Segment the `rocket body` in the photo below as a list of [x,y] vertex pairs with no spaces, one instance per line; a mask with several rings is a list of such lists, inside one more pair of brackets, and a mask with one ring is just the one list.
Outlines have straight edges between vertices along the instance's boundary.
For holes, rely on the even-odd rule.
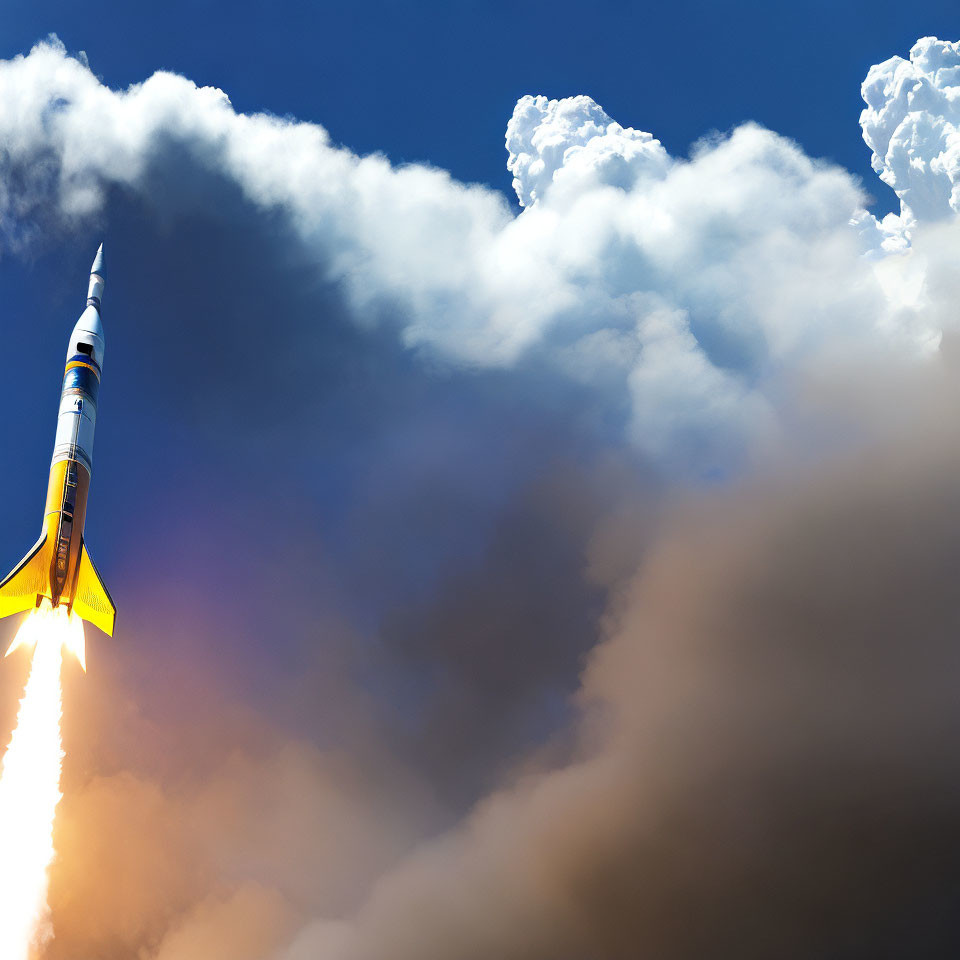
[[102,244],[91,269],[86,307],[74,328],[68,346],[41,535],[34,547],[0,585],[0,618],[38,606],[46,599],[55,607],[64,604],[72,611],[112,635],[116,609],[86,550],[83,537],[93,460],[93,446],[105,343],[100,313],[104,285]]

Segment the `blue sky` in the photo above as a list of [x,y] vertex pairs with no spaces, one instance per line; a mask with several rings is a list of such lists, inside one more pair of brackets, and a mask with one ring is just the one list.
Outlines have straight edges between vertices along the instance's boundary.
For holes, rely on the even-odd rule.
[[37,40],[55,31],[70,51],[86,50],[93,70],[112,86],[126,86],[163,67],[226,90],[239,111],[266,110],[320,123],[355,152],[383,151],[394,161],[425,161],[451,171],[454,176],[509,191],[502,134],[515,101],[526,92],[556,97],[588,93],[622,124],[650,131],[677,155],[702,135],[753,119],[799,141],[811,155],[833,159],[863,178],[883,211],[894,208],[895,198],[875,181],[856,120],[862,107],[858,88],[869,66],[896,53],[905,56],[917,36],[951,37],[958,30],[956,5],[945,0],[917,3],[811,0],[802,3],[728,2],[621,3],[604,0],[593,4],[470,2],[251,3],[173,0],[162,4],[74,3],[12,1],[7,7],[0,54],[24,53]]

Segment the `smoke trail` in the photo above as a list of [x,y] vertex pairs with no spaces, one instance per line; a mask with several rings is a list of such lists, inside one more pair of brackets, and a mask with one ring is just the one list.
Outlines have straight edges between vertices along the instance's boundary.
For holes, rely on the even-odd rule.
[[60,778],[63,753],[61,745],[61,668],[63,646],[77,651],[82,663],[83,625],[60,608],[52,611],[48,608],[30,613],[19,630],[9,652],[21,646],[33,646],[33,662],[12,737],[5,755],[0,780],[0,956],[7,960],[28,960],[32,946],[42,944],[52,937],[47,901],[48,871],[54,857],[53,828],[56,809],[61,797]]

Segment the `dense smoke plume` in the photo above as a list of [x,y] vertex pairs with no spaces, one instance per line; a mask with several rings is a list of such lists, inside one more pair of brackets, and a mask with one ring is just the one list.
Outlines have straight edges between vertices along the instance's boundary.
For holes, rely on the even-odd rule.
[[[381,881],[351,928],[316,926],[287,956],[479,958],[492,955],[521,958],[746,956],[763,957],[946,955],[960,945],[953,913],[955,865],[960,854],[957,674],[960,665],[954,571],[960,554],[960,502],[955,479],[960,460],[955,429],[930,423],[929,409],[913,408],[918,437],[892,431],[877,448],[828,469],[782,474],[735,493],[709,497],[671,516],[638,573],[613,606],[605,641],[592,653],[578,700],[583,711],[575,759],[561,769],[531,770],[511,787],[486,798],[457,832],[424,848]],[[938,367],[936,387],[909,384],[937,409],[956,407],[956,369]]]
[[[956,562],[960,554],[955,331],[960,245],[952,187],[958,46],[930,39],[868,73],[862,124],[878,170],[902,198],[901,214],[876,222],[855,179],[772,132],[749,124],[673,158],[651,134],[616,123],[590,98],[522,97],[507,127],[508,164],[522,212],[490,188],[458,184],[442,172],[349,153],[317,126],[235,112],[225,94],[164,73],[117,93],[53,41],[0,66],[0,203],[5,251],[0,282],[39,291],[19,306],[36,320],[9,343],[33,378],[31,337],[56,344],[73,292],[63,258],[95,229],[108,228],[107,354],[91,530],[121,606],[122,643],[92,642],[88,676],[66,676],[66,766],[51,903],[56,934],[45,959],[242,960],[529,960],[945,954],[960,946],[953,915],[958,839]],[[15,517],[2,545],[15,561],[33,527]],[[5,723],[22,679],[14,662],[3,676]],[[27,481],[0,475],[4,500],[26,499]],[[0,426],[7,448],[26,444],[15,419]],[[172,368],[176,386],[159,412],[153,398]]]
[[[62,828],[64,861],[53,893],[59,936],[49,956],[66,957],[83,948],[118,958],[147,943],[162,960],[227,957],[359,960],[378,956],[455,958],[700,957],[704,955],[896,957],[917,946],[941,955],[959,947],[953,908],[960,781],[955,746],[960,724],[955,678],[960,667],[955,571],[960,554],[959,447],[952,425],[932,415],[959,402],[956,366],[942,360],[918,379],[898,383],[911,408],[878,429],[870,448],[817,469],[788,463],[740,489],[703,495],[667,510],[653,536],[641,519],[600,532],[588,550],[588,576],[613,588],[602,641],[590,656],[577,699],[577,724],[509,775],[452,832],[417,844],[431,818],[428,789],[385,757],[335,755],[257,728],[258,718],[227,714],[220,732],[205,718],[209,745],[193,744],[185,731],[137,731],[135,756],[173,741],[198,765],[220,756],[213,769],[154,780],[121,772],[67,787]],[[859,385],[875,417],[886,419],[885,379]],[[648,549],[638,572],[625,582],[619,576],[645,532]],[[84,703],[124,694],[92,676],[99,688],[83,690]],[[486,670],[512,657],[494,644]],[[448,775],[473,758],[444,757]],[[515,660],[532,647],[517,634]]]

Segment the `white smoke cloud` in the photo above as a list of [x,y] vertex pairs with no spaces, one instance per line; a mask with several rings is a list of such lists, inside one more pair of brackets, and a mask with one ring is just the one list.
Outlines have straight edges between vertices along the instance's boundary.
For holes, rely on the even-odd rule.
[[[307,249],[344,288],[358,323],[396,322],[406,345],[453,363],[503,367],[524,360],[559,369],[592,386],[599,405],[631,411],[625,429],[642,451],[668,467],[696,474],[741,463],[779,431],[783,374],[826,358],[847,363],[884,351],[917,358],[935,348],[939,335],[914,294],[907,295],[878,261],[908,245],[897,218],[879,223],[864,211],[865,195],[847,171],[807,157],[797,144],[752,124],[697,145],[690,159],[671,158],[651,134],[620,126],[589,98],[521,98],[507,128],[508,166],[524,210],[516,216],[499,192],[458,183],[443,172],[419,166],[394,167],[382,156],[359,157],[333,144],[321,127],[265,115],[237,114],[225,93],[164,72],[122,92],[111,90],[52,40],[0,66],[0,132],[4,169],[18,175],[0,177],[0,215],[9,244],[28,231],[33,211],[50,207],[66,219],[97,214],[111,185],[145,193],[145,173],[171,141],[188,150],[197,162],[233,180],[254,204],[285,211]],[[898,136],[879,133],[894,124],[904,88],[880,79],[909,70],[928,78],[927,111],[948,111],[952,76],[947,47],[923,41],[912,63],[875,68],[866,85],[865,136],[891,160],[882,175],[900,191]],[[913,216],[948,210],[950,122],[940,116],[937,158],[909,175]]]
[[864,139],[873,152],[871,164],[882,180],[894,189],[901,202],[901,218],[908,224],[941,219],[960,209],[960,43],[940,41],[932,36],[919,39],[910,52],[908,60],[895,56],[871,68],[862,86],[862,95],[867,105],[860,118]]
[[671,159],[660,143],[650,133],[622,127],[614,121],[589,97],[579,96],[561,100],[549,100],[543,96],[524,96],[517,104],[507,128],[506,145],[509,155],[507,166],[514,175],[513,185],[522,206],[529,206],[546,195],[547,188],[557,181],[571,180],[575,191],[582,192],[586,182],[591,179],[596,186],[607,185],[631,191],[642,178],[650,181],[663,179],[671,164]]

